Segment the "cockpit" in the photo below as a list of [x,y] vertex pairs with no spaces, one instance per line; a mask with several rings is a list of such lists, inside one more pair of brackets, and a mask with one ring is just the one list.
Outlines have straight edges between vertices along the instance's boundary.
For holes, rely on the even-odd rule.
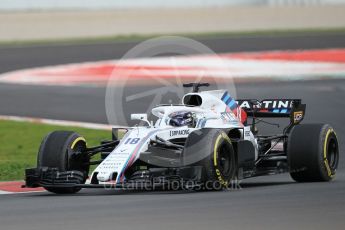
[[159,118],[158,119],[155,125],[156,126],[160,126],[160,127],[164,126],[181,127],[186,126],[190,128],[195,128],[197,125],[198,121],[200,118],[205,116],[205,111],[199,108],[193,106],[179,105],[160,105],[152,109],[152,114]]

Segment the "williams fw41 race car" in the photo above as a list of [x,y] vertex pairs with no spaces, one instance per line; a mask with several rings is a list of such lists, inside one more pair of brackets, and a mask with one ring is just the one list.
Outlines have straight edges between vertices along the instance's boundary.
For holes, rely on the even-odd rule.
[[[330,181],[335,177],[339,156],[337,136],[333,128],[327,124],[300,124],[304,117],[306,105],[299,99],[235,100],[226,90],[199,91],[199,87],[210,85],[206,83],[187,83],[183,87],[193,87],[192,92],[183,96],[182,104],[168,105],[159,105],[152,109],[152,113],[157,119],[155,123],[147,121],[147,114],[131,114],[131,120],[140,120],[143,125],[127,128],[123,137],[119,138],[119,129],[112,129],[112,140],[102,142],[99,146],[89,147],[83,137],[72,131],[55,131],[46,136],[40,146],[37,159],[37,168],[26,169],[25,173],[26,187],[43,187],[50,192],[62,194],[78,192],[82,188],[148,189],[166,188],[175,183],[179,188],[217,190],[232,187],[232,181],[258,176],[288,172],[296,182]],[[269,136],[259,135],[257,123],[265,118],[289,118],[289,125],[279,134]],[[90,165],[97,165],[93,172],[89,173]],[[96,154],[100,154],[99,160],[93,159]]]

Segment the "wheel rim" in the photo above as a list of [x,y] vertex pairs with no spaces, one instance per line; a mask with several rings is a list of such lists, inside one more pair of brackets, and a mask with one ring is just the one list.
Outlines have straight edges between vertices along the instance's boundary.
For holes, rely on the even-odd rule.
[[223,142],[219,148],[218,162],[219,168],[220,173],[225,177],[229,177],[231,175],[232,169],[231,149],[227,144],[228,143],[224,142]]
[[336,170],[338,162],[338,144],[335,138],[334,137],[330,137],[328,141],[327,152],[327,160],[330,167],[333,172]]
[[[87,164],[89,159],[85,156],[81,156],[77,157],[74,157],[70,158],[67,164],[69,170],[76,170],[86,173],[84,174],[88,174],[89,168],[89,167]],[[73,152],[83,152],[81,151],[85,150],[86,146],[85,142],[81,141],[80,141],[78,142],[77,142],[73,149],[69,150]]]

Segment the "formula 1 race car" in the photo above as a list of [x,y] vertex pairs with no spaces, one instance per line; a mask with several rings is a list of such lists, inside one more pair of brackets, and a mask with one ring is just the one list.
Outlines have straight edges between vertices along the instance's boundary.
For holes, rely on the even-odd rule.
[[[225,90],[216,90],[199,92],[199,88],[209,86],[209,83],[187,83],[183,87],[193,87],[192,92],[183,96],[182,104],[169,105],[159,105],[152,109],[152,113],[157,119],[154,124],[147,119],[147,114],[131,114],[131,120],[141,120],[144,125],[127,128],[123,137],[119,138],[122,129],[113,128],[111,140],[102,142],[100,146],[88,147],[84,138],[74,132],[66,131],[56,131],[47,135],[42,142],[38,153],[37,168],[26,169],[25,174],[26,187],[43,187],[52,193],[76,193],[82,188],[114,188],[118,189],[143,188],[153,189],[174,184],[187,189],[219,189],[228,188],[233,181],[251,177],[289,172],[292,178],[298,182],[329,181],[334,178],[339,160],[339,153],[337,137],[333,128],[327,124],[300,124],[304,117],[306,105],[301,103],[300,99],[236,100]],[[288,118],[290,122],[281,134],[268,136],[258,134],[257,122],[265,118]],[[98,165],[90,175],[89,170],[91,165]],[[91,160],[96,154],[100,154],[99,160]]]

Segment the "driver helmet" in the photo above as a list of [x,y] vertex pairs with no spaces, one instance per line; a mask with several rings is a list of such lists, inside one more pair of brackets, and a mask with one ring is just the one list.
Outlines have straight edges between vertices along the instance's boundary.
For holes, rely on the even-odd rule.
[[176,127],[186,126],[190,127],[194,127],[195,125],[195,114],[191,112],[179,111],[181,112],[175,112],[169,115],[170,119],[169,121],[169,125]]

